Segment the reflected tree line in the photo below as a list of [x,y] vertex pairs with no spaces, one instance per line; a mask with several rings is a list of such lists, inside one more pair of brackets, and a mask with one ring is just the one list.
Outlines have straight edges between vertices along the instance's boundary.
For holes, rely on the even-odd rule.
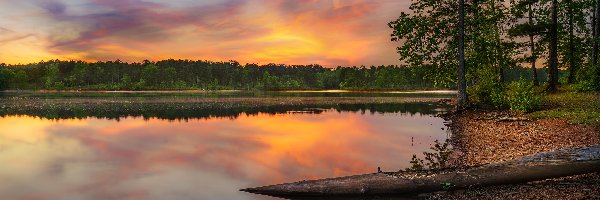
[[351,112],[365,114],[374,114],[395,113],[403,115],[435,115],[440,114],[450,108],[448,105],[435,103],[395,103],[351,104],[330,104],[298,105],[238,106],[234,105],[220,106],[208,106],[200,104],[171,103],[133,104],[120,103],[116,104],[112,103],[94,104],[79,104],[57,105],[50,104],[33,106],[26,106],[0,107],[0,117],[23,115],[43,118],[46,119],[70,119],[99,118],[105,119],[118,120],[130,117],[143,117],[144,119],[185,120],[200,119],[223,118],[235,119],[243,115],[250,116],[262,114],[320,114],[324,112]]

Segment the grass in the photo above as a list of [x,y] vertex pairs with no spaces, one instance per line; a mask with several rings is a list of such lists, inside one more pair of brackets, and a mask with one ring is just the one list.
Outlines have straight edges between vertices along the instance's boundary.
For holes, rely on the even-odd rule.
[[600,94],[591,92],[577,92],[571,89],[563,88],[559,92],[546,95],[543,98],[544,107],[540,110],[529,114],[531,118],[541,119],[556,118],[565,119],[574,124],[600,124]]

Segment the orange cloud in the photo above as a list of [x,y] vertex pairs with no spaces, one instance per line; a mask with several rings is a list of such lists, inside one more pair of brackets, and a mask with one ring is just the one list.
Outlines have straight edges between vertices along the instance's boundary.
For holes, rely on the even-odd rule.
[[[386,24],[398,16],[402,9],[406,9],[407,2],[392,0],[369,1],[365,0],[304,0],[300,1],[264,0],[243,1],[239,0],[188,1],[132,0],[85,0],[78,3],[64,0],[25,1],[4,6],[0,9],[0,26],[15,32],[14,36],[0,35],[0,53],[12,48],[13,52],[2,55],[8,63],[24,63],[50,59],[114,60],[135,61],[173,58],[219,60],[237,60],[244,63],[320,64],[330,66],[398,64],[394,43],[389,41],[389,29]],[[28,40],[17,40],[18,36],[29,36]],[[20,12],[2,12],[6,10],[19,10]]]

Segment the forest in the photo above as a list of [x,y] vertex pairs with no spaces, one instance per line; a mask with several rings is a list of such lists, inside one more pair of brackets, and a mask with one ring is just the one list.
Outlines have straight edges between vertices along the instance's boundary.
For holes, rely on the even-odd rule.
[[[294,66],[271,64],[263,65],[249,64],[241,65],[236,61],[222,62],[180,60],[167,60],[155,62],[147,61],[140,63],[127,63],[115,61],[89,63],[80,61],[63,61],[55,60],[41,63],[22,65],[2,65],[3,88],[16,90],[30,89],[79,90],[188,90],[192,89],[209,90],[235,89],[246,90],[302,90],[314,89],[385,90],[420,89],[450,88],[454,86],[435,85],[433,81],[425,78],[429,67],[404,67],[394,66],[348,67],[326,68],[319,65]],[[526,73],[527,69],[515,68],[506,76],[510,79],[518,79],[520,73]]]
[[287,90],[310,89],[395,89],[434,88],[433,84],[429,81],[421,79],[424,75],[422,71],[418,71],[411,68],[393,66],[365,67],[340,67],[333,69],[326,68],[319,65],[293,66],[270,64],[265,65],[249,64],[242,65],[235,61],[223,62],[179,60],[167,60],[155,62],[147,61],[140,63],[127,63],[115,61],[88,63],[80,61],[60,61],[56,60],[34,64],[4,67],[3,72],[7,78],[4,82],[4,88],[15,89],[55,89],[92,90],[187,90],[191,89],[210,90],[236,89],[245,90]]
[[[560,84],[579,91],[600,90],[600,70],[598,64],[599,7],[600,1],[588,0],[512,0],[508,1],[494,0],[474,0],[470,1],[460,0],[421,0],[412,2],[409,13],[401,13],[398,19],[387,24],[393,29],[392,41],[400,41],[398,52],[402,61],[413,67],[429,66],[428,78],[437,85],[451,85],[455,83],[459,92],[458,99],[459,104],[475,103],[490,104],[500,107],[509,107],[516,110],[530,110],[540,104],[540,95],[556,92]],[[517,82],[505,79],[507,70],[518,66],[530,68],[530,73],[520,74],[524,78]],[[542,82],[538,76],[542,71],[546,71],[547,82]]]

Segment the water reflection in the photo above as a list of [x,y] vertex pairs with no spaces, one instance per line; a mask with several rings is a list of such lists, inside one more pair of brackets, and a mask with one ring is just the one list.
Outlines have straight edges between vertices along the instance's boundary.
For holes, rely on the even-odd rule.
[[248,115],[242,110],[232,118],[206,117],[190,118],[180,121],[170,121],[157,118],[121,117],[119,121],[102,118],[91,118],[52,120],[28,116],[6,116],[0,119],[0,164],[0,199],[248,199],[267,198],[236,191],[240,188],[309,179],[375,172],[379,166],[385,171],[393,171],[407,167],[412,154],[429,150],[432,141],[438,139],[443,142],[446,136],[442,119],[418,112],[400,111],[388,113],[367,106],[363,107],[347,107],[323,108],[315,112],[289,112],[294,109],[260,112]]
[[434,141],[434,145],[430,149],[431,152],[423,152],[424,158],[422,159],[415,154],[412,157],[410,163],[412,165],[404,170],[409,171],[413,171],[436,170],[440,170],[453,167],[455,166],[452,159],[451,158],[453,151],[450,145],[449,139],[447,139],[443,142],[440,142],[437,140]]
[[409,115],[434,115],[442,113],[448,110],[450,106],[446,104],[431,102],[384,103],[357,104],[347,103],[338,103],[332,102],[328,104],[276,105],[247,105],[231,104],[198,103],[176,102],[146,103],[130,103],[126,102],[112,103],[67,103],[58,104],[33,102],[34,106],[18,106],[8,107],[4,106],[0,108],[0,117],[19,115],[26,115],[49,119],[84,119],[90,117],[99,118],[114,119],[118,120],[129,117],[142,117],[145,119],[153,118],[173,120],[203,119],[218,118],[227,118],[234,119],[243,115],[252,116],[264,113],[275,115],[276,114],[284,114],[292,112],[297,113],[312,113],[317,114],[325,110],[334,110],[338,112],[346,111],[375,114],[392,113],[397,113]]

